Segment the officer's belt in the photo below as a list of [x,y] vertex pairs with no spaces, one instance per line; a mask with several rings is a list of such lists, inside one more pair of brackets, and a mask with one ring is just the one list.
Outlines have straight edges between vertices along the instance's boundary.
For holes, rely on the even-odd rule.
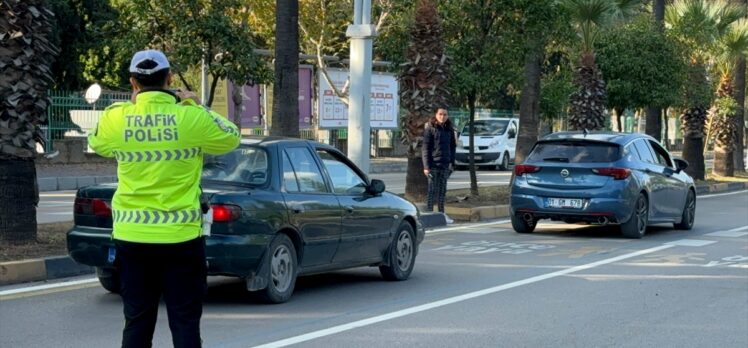
[[192,148],[171,150],[160,150],[138,151],[115,151],[114,154],[117,161],[124,162],[153,162],[165,160],[186,160],[195,157],[202,152],[199,147]]
[[198,222],[201,221],[201,213],[200,209],[189,209],[185,210],[172,211],[144,210],[112,210],[114,223],[154,224],[165,224],[188,223]]

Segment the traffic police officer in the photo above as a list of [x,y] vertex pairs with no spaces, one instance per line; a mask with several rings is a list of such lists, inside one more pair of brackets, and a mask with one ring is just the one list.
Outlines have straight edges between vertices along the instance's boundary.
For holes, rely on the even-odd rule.
[[125,320],[122,347],[150,347],[155,327],[159,302],[162,295],[166,304],[174,347],[197,347],[201,346],[200,321],[202,313],[202,302],[206,287],[205,245],[202,236],[202,214],[199,200],[203,154],[223,154],[235,149],[240,141],[240,134],[236,126],[219,115],[206,110],[191,99],[182,100],[168,89],[171,82],[170,66],[165,54],[155,50],[138,51],[133,57],[129,69],[131,76],[130,81],[135,95],[134,102],[116,103],[106,109],[89,141],[90,146],[101,156],[117,158],[119,184],[112,201],[113,235],[116,247],[115,265],[120,277]]

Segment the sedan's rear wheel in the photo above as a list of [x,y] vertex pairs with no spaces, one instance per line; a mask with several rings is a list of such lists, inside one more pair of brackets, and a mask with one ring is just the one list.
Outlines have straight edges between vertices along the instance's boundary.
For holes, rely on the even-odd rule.
[[689,191],[682,215],[681,223],[674,224],[674,228],[682,230],[691,230],[694,224],[695,219],[696,203],[696,199],[694,191],[689,190]]
[[278,234],[271,243],[268,250],[269,254],[267,259],[269,272],[268,286],[259,293],[262,299],[270,303],[282,303],[287,301],[291,296],[294,290],[298,270],[297,265],[297,258],[294,246],[290,239],[284,234]]
[[117,294],[121,293],[121,285],[119,275],[116,271],[97,267],[96,272],[98,279],[103,288],[110,292]]
[[386,280],[399,281],[408,279],[414,267],[416,255],[416,242],[412,226],[408,222],[404,222],[399,226],[397,234],[391,244],[388,253],[389,261],[389,265],[383,265],[379,266],[380,273]]
[[647,228],[649,211],[648,208],[648,201],[646,196],[641,192],[636,203],[635,208],[629,220],[625,223],[621,225],[621,231],[624,237],[638,239],[643,237]]

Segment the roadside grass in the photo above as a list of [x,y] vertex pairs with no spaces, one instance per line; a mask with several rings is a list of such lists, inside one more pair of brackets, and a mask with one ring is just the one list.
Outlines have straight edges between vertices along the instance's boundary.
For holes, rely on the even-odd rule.
[[13,261],[67,255],[66,238],[66,232],[74,226],[72,221],[62,222],[42,224],[38,225],[37,237],[35,241],[12,243],[3,241],[0,247],[0,262]]
[[714,184],[736,182],[748,182],[748,172],[742,171],[736,171],[735,176],[731,177],[727,177],[716,175],[712,173],[707,174],[706,180],[698,180],[696,184]]

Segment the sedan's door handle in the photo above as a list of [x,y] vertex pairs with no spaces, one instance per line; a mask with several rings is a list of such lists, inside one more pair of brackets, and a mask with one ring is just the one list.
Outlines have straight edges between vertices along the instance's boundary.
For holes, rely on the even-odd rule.
[[345,207],[345,211],[349,214],[352,214],[354,212],[354,208],[350,206],[346,206],[348,207]]
[[299,206],[294,206],[293,205],[292,210],[295,214],[303,213],[304,211],[303,207]]

